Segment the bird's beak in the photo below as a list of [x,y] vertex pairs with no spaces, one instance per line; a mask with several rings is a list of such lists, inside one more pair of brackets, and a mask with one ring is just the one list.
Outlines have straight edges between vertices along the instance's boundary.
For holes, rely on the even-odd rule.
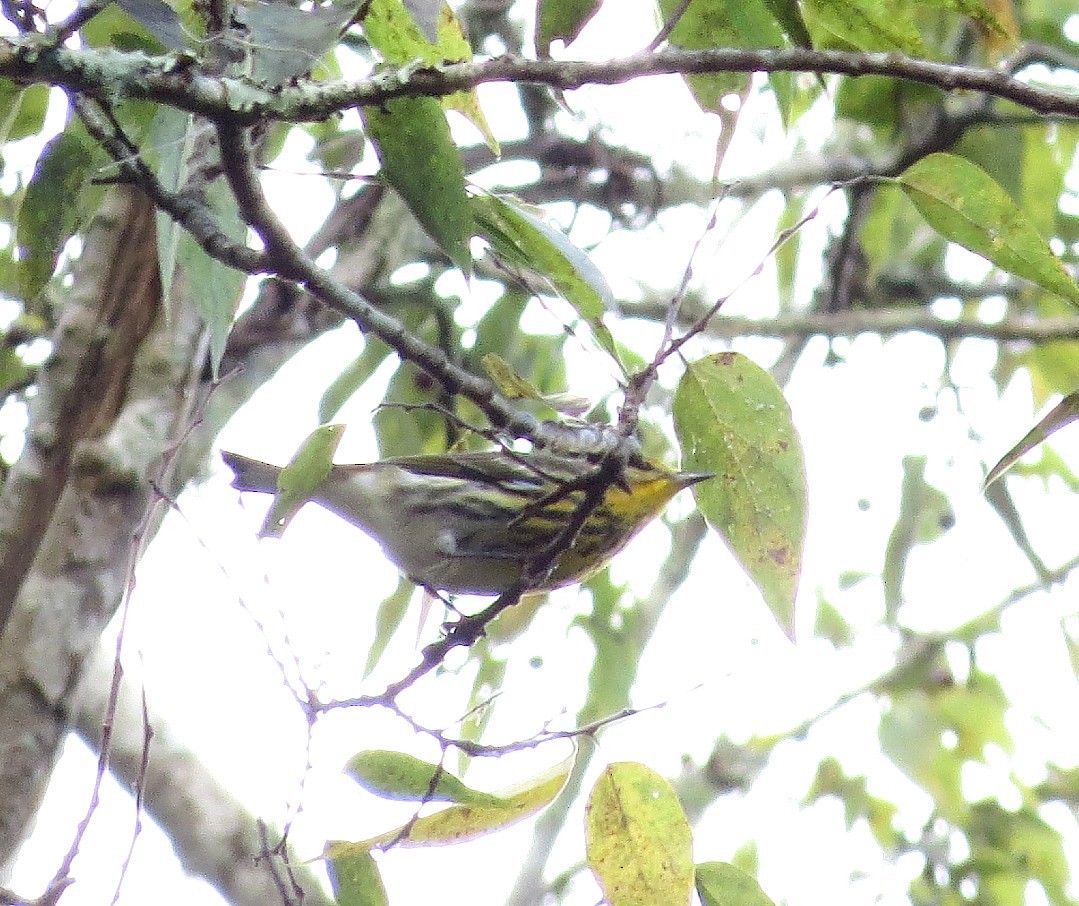
[[678,477],[684,487],[688,487],[699,482],[716,477],[717,473],[711,472],[681,472]]

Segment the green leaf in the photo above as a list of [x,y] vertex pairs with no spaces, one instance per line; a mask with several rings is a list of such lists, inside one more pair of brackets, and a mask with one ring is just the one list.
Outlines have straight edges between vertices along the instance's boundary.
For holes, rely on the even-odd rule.
[[612,582],[609,570],[603,570],[586,580],[585,586],[591,598],[591,606],[573,622],[583,630],[594,651],[588,677],[587,698],[578,712],[578,721],[583,724],[590,723],[627,708],[631,703],[631,690],[637,677],[643,650],[649,640],[648,633],[642,630],[640,610],[626,609],[624,605],[625,586]]
[[437,41],[438,33],[438,22],[440,13],[445,7],[443,0],[403,0],[404,5],[419,27],[424,37],[433,42]]
[[388,347],[379,342],[368,342],[360,355],[352,362],[333,380],[320,399],[318,411],[318,420],[323,423],[332,420],[353,395],[371,376],[377,368],[386,358],[390,351]]
[[358,843],[334,842],[328,847],[325,855],[333,860],[352,851],[366,851],[376,847],[396,846],[411,847],[466,842],[512,825],[534,814],[551,803],[565,785],[573,760],[573,756],[540,777],[532,779],[520,787],[502,792],[498,805],[454,805],[434,814],[422,816],[403,826]]
[[921,0],[925,5],[953,11],[968,17],[1001,36],[1009,36],[1010,32],[988,6],[978,0]]
[[49,103],[50,89],[48,85],[40,84],[29,86],[24,88],[11,81],[0,79],[0,111],[4,111],[0,116],[0,145],[15,141],[40,132],[43,127]]
[[[156,113],[150,128],[150,138],[143,153],[148,164],[155,169],[159,181],[166,190],[177,193],[186,182],[193,137],[191,114],[166,106],[161,106]],[[163,291],[163,303],[166,314],[171,317],[173,280],[179,247],[183,230],[175,220],[162,210],[156,208],[155,215],[159,269]],[[186,254],[193,256],[189,246]]]
[[865,819],[883,846],[895,846],[899,839],[893,823],[898,807],[893,803],[869,794],[866,776],[849,777],[844,771],[839,761],[834,758],[825,758],[819,765],[816,777],[805,800],[807,804],[827,796],[834,796],[843,803],[847,829],[851,830],[858,819]]
[[1014,750],[1012,738],[1005,721],[1005,712],[1010,703],[996,677],[981,671],[974,670],[965,685],[944,686],[932,698],[933,705],[942,722],[955,733],[956,741],[954,751],[963,759],[975,760],[984,758],[986,746],[992,744],[1007,754]]
[[985,479],[983,487],[987,488],[1001,477],[1019,460],[1029,452],[1048,439],[1052,434],[1079,419],[1079,391],[1074,391],[1066,396],[1055,406],[1012,448],[1004,455],[990,471]]
[[[1011,349],[1006,346],[1000,348],[997,381],[999,386],[1003,386],[1018,373],[1023,373],[1030,382],[1034,405],[1040,408],[1044,407],[1058,394],[1067,394],[1079,386],[1079,342],[1071,341],[1042,343],[1028,348]],[[1058,296],[1039,293],[1046,298],[1037,300],[1038,312],[1055,317],[1071,315],[1071,309]],[[1061,305],[1065,311],[1048,313],[1044,302],[1050,300]]]
[[529,400],[541,403],[556,411],[579,417],[591,407],[589,400],[566,393],[554,394],[543,394],[530,382],[521,376],[500,356],[495,353],[487,353],[481,359],[481,365],[495,384],[502,395],[511,400]]
[[872,75],[853,79],[843,79],[836,88],[836,115],[876,127],[889,137],[918,115],[939,103],[939,91],[926,85],[904,82],[889,77]]
[[34,373],[34,369],[30,368],[16,351],[5,344],[0,349],[0,399],[6,398],[13,388],[19,385],[24,385],[28,378]]
[[1059,199],[1066,188],[1066,179],[1075,156],[1079,130],[1074,123],[1069,125],[1046,124],[1025,128],[1022,133],[1023,143],[1022,158],[1018,164],[1020,190],[1017,200],[1034,227],[1044,236],[1054,236],[1060,211]]
[[795,228],[804,216],[810,203],[806,198],[788,197],[776,227],[777,235],[789,234],[790,238],[776,249],[773,254],[775,264],[777,288],[781,310],[788,310],[794,295],[798,264],[802,242],[802,230]]
[[652,904],[688,904],[694,885],[694,868],[692,856],[692,832],[674,790],[666,780],[644,765],[622,761],[607,767],[592,789],[586,808],[586,850],[588,863],[596,877],[610,906],[648,906]]
[[[950,154],[980,168],[1007,193],[1008,197],[1017,205],[1024,203],[1021,196],[1024,164],[1024,152],[1023,127],[1002,124],[992,129],[967,131],[949,150]],[[1028,212],[1024,211],[1024,216],[1033,223]],[[1055,198],[1048,203],[1055,206]],[[939,98],[934,102],[939,105]]]
[[[246,280],[246,275],[208,254],[188,232],[182,231],[177,243],[176,258],[189,295],[209,329],[211,367],[216,378]],[[223,183],[217,181],[208,188],[206,198],[217,215],[219,228],[233,241],[242,242],[247,228],[234,197]]]
[[[764,48],[785,46],[784,36],[765,0],[692,0],[671,32],[669,40],[672,45],[689,50],[722,47]],[[724,95],[743,92],[749,84],[750,75],[742,73],[718,73],[686,76],[687,83],[703,110],[715,110]],[[681,0],[658,0],[664,23],[681,8]]]
[[767,896],[753,877],[732,865],[719,862],[709,862],[696,865],[695,876],[696,889],[701,900],[702,906],[774,906],[774,902]]
[[381,602],[376,612],[374,639],[369,649],[364,671],[365,679],[372,673],[385,651],[391,639],[402,622],[417,588],[410,580],[402,576],[399,580],[397,588]]
[[786,400],[770,375],[743,355],[727,351],[690,363],[679,384],[674,401],[675,428],[683,451],[683,468],[715,472],[718,476],[693,488],[700,510],[712,527],[722,536],[763,595],[765,601],[787,633],[792,631],[794,606],[805,534],[806,512],[805,474],[801,445]]
[[[812,31],[816,31],[818,35],[815,45],[844,46],[865,51],[899,50],[913,56],[927,56],[927,50],[908,10],[882,0],[806,0],[802,8]],[[821,40],[825,35],[831,35],[833,41]]]
[[759,855],[756,841],[750,840],[741,846],[734,854],[731,859],[731,864],[754,877],[759,871]]
[[1000,268],[1027,279],[1079,306],[1079,287],[1051,251],[1044,238],[1037,232],[1003,189],[982,170],[964,159],[938,152],[920,160],[898,177],[897,181],[928,223],[943,236],[985,257]]
[[1027,559],[1042,583],[1048,589],[1055,581],[1053,575],[1035,548],[1027,532],[1018,508],[1006,483],[996,482],[984,486],[984,493],[987,501],[998,515],[1020,551]]
[[[472,59],[471,45],[461,22],[448,4],[443,1],[439,16],[436,46],[445,56],[447,62],[468,61]],[[474,90],[461,91],[442,97],[442,103],[445,108],[455,110],[464,116],[478,129],[491,152],[497,156],[500,152],[499,142],[493,133],[480,105],[478,93]]]
[[[444,2],[439,2],[434,40],[430,37],[401,0],[373,0],[362,19],[365,32],[372,45],[390,66],[398,67],[419,61],[435,68],[445,63],[466,62],[473,59],[471,46],[460,21],[450,6]],[[489,148],[497,155],[500,149],[482,111],[475,90],[455,92],[442,98],[441,103],[444,108],[457,110],[474,124],[484,137]]]
[[538,54],[542,56],[548,55],[551,43],[555,40],[561,40],[568,44],[575,40],[585,25],[599,10],[602,0],[538,0],[536,37]]
[[616,362],[620,362],[613,337],[601,318],[617,304],[614,295],[602,274],[588,256],[569,241],[565,234],[550,225],[538,211],[511,197],[484,193],[475,195],[470,199],[478,233],[490,241],[496,252],[510,263],[534,272],[547,282],[554,291],[568,301],[588,323],[597,342]]
[[1009,469],[1014,474],[1025,477],[1034,477],[1039,479],[1046,490],[1050,489],[1052,480],[1059,480],[1072,493],[1079,494],[1079,476],[1071,465],[1065,461],[1059,452],[1048,447],[1043,446],[1036,461],[1028,463],[1018,462]]
[[372,0],[364,12],[362,19],[363,28],[371,44],[390,66],[400,66],[418,60],[433,66],[448,61],[462,61],[471,57],[470,50],[462,57],[460,48],[441,47],[429,38],[401,0]]
[[960,822],[968,806],[963,797],[961,780],[962,758],[942,746],[942,735],[949,729],[936,713],[924,693],[917,692],[895,698],[890,709],[880,719],[879,734],[882,750],[901,771],[930,794],[944,818]]
[[947,495],[925,481],[926,458],[922,456],[905,456],[903,462],[903,478],[900,495],[899,513],[887,543],[881,577],[888,620],[893,621],[902,602],[902,584],[908,558],[915,545],[929,543],[937,539],[955,521]]
[[369,851],[357,850],[353,849],[329,860],[329,872],[332,888],[337,906],[388,906],[388,897],[377,864]]
[[520,323],[522,315],[531,300],[531,295],[520,289],[512,288],[493,304],[474,327],[475,342],[464,363],[473,370],[487,353],[494,352],[513,362],[517,371],[528,376],[530,381],[543,395],[558,392],[567,385],[564,349],[566,338],[562,335],[534,334],[523,330]]
[[116,5],[141,25],[160,42],[168,50],[182,50],[186,43],[183,25],[180,18],[171,6],[161,0],[116,0]]
[[[404,361],[392,375],[381,407],[376,411],[372,420],[375,429],[380,459],[389,457],[444,452],[448,441],[445,415],[430,407],[439,400],[439,385],[435,384],[416,365]],[[402,409],[409,410],[402,417]]]
[[818,593],[817,613],[814,631],[814,636],[826,639],[837,647],[844,647],[850,645],[855,638],[855,634],[850,624],[837,608]]
[[506,801],[501,797],[470,788],[454,775],[439,765],[427,762],[405,753],[388,750],[366,750],[352,757],[347,764],[345,771],[368,791],[386,799],[423,802],[450,802],[473,805],[501,807]]
[[[167,49],[155,35],[141,22],[118,3],[110,3],[81,27],[79,31],[80,38],[90,47],[112,47],[126,52],[141,51],[151,54],[158,54]],[[174,24],[165,26],[166,36],[171,42],[183,39],[181,33]],[[164,19],[157,17],[157,25],[164,25]]]
[[800,47],[810,49],[814,46],[797,0],[764,0],[765,4],[792,43]]
[[278,477],[277,492],[259,533],[260,537],[279,537],[300,508],[310,499],[315,491],[329,475],[333,465],[333,457],[345,429],[343,424],[320,425],[310,434],[290,461],[281,471]]
[[[731,20],[726,1],[692,0],[670,33],[669,41],[672,46],[692,50],[729,46],[739,46],[739,36]],[[744,73],[712,73],[683,76],[691,92],[702,110],[715,111],[724,95],[743,92],[749,84],[750,76]],[[658,0],[662,20],[666,25],[673,15],[681,9],[681,0]]]
[[481,358],[481,365],[498,388],[501,394],[512,400],[525,399],[535,401],[542,401],[543,397],[533,385],[514,371],[512,367],[500,356],[495,353],[488,353]]
[[460,154],[452,139],[441,104],[434,98],[417,97],[392,99],[383,106],[361,108],[367,134],[376,147],[386,181],[398,191],[420,223],[459,268],[466,273],[472,272],[469,242],[473,229],[473,222],[465,189],[464,169]]
[[[493,716],[499,698],[497,693],[502,687],[509,660],[493,653],[498,646],[492,642],[489,632],[486,637],[480,638],[469,650],[470,661],[477,666],[460,731],[461,738],[472,741],[479,740]],[[463,750],[459,750],[458,769],[463,773],[471,757]],[[501,618],[513,613],[516,607],[505,610],[491,626],[497,627]],[[529,600],[526,596],[517,606],[523,605]]]
[[52,275],[64,245],[77,228],[80,220],[79,199],[87,184],[93,164],[92,143],[83,126],[77,120],[71,122],[62,132],[46,144],[40,155],[18,211],[16,231],[17,242],[22,251],[19,272],[20,291],[25,299],[33,299],[43,289]]
[[964,829],[971,846],[970,864],[979,874],[979,902],[998,904],[1018,903],[1023,901],[1029,888],[1029,880],[1034,880],[1043,891],[1044,902],[1067,903],[1074,899],[1070,889],[1072,874],[1069,865],[1069,856],[1060,832],[1047,822],[1027,804],[1017,810],[1003,808],[997,801],[991,799],[973,804],[969,821]]

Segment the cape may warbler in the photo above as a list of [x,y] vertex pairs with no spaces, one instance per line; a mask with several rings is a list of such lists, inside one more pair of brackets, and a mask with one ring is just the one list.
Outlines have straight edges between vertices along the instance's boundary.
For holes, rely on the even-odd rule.
[[[376,540],[400,570],[418,584],[450,593],[498,595],[521,579],[523,571],[563,530],[587,492],[575,484],[597,467],[586,460],[541,452],[511,456],[501,450],[392,458],[369,464],[336,465],[310,498],[355,525]],[[600,503],[589,514],[573,545],[560,555],[551,574],[537,590],[549,590],[580,581],[603,566],[681,490],[712,475],[708,473],[675,472],[657,463],[627,467],[623,479],[608,486]],[[280,467],[228,452],[222,455],[235,474],[233,486],[242,491],[275,493]]]

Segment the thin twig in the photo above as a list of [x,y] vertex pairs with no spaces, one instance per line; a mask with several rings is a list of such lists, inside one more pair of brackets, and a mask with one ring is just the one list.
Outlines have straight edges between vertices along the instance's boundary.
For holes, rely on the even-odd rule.
[[684,16],[692,0],[681,0],[681,1],[670,17],[668,17],[659,31],[646,47],[647,51],[652,52],[656,51],[669,37],[672,32]]

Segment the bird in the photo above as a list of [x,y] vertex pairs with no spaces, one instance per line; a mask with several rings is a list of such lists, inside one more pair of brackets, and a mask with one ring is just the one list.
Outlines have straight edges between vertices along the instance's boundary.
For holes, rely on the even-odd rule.
[[[598,467],[585,457],[562,455],[542,450],[529,453],[490,450],[395,457],[364,464],[335,464],[307,498],[336,514],[372,537],[405,576],[427,589],[454,595],[500,595],[525,580],[529,568],[567,528],[587,493],[589,477]],[[559,553],[547,575],[526,589],[530,592],[548,591],[580,582],[601,568],[680,491],[711,477],[714,473],[675,471],[656,461],[628,465],[621,476],[610,482],[567,549]],[[281,467],[233,452],[223,452],[222,457],[234,474],[232,486],[241,491],[277,494]]]

